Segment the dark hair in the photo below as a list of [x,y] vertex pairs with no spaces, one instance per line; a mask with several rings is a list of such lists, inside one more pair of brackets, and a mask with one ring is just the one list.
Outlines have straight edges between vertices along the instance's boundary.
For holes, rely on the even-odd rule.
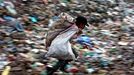
[[81,23],[84,25],[88,24],[87,23],[87,19],[86,18],[82,16],[78,16],[76,19],[76,23],[75,21],[76,25],[79,25]]

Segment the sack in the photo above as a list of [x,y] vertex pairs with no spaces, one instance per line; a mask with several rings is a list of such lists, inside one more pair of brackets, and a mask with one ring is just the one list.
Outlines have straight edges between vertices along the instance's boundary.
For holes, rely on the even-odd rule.
[[74,25],[72,25],[72,26],[61,33],[53,40],[50,46],[47,54],[45,55],[48,57],[52,57],[63,60],[70,60],[75,59],[75,56],[72,50],[71,45],[69,41],[73,35],[77,32],[78,32],[78,28]]
[[55,22],[54,22],[52,26],[49,30],[46,37],[46,44],[45,42],[46,46],[45,44],[46,48],[46,49],[50,46],[52,41],[53,41],[53,39],[57,37],[60,33],[73,25],[74,18],[69,15],[66,13],[62,13],[58,16],[61,17]]
[[73,23],[66,21],[68,20],[62,19],[57,20],[55,23],[54,22],[51,28],[49,30],[46,37],[46,49],[50,46],[52,41],[53,41],[54,37],[55,39],[57,35],[58,36],[60,33],[73,25]]

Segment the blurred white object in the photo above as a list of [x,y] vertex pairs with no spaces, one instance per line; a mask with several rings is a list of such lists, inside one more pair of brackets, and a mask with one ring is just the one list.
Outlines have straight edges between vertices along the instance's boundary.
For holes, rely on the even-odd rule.
[[66,13],[62,13],[58,16],[70,22],[74,22],[74,18],[73,17]]
[[72,36],[77,32],[78,32],[78,27],[77,27],[74,25],[72,25],[72,26],[59,34],[52,42],[50,46],[47,55],[46,53],[46,57],[52,57],[65,60],[75,59],[75,56],[72,50],[71,45],[69,41]]

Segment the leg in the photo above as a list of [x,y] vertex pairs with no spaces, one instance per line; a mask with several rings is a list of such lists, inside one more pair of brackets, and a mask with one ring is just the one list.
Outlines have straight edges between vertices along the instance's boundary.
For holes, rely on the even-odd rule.
[[60,70],[64,72],[68,72],[66,70],[66,67],[69,61],[67,60],[63,60],[63,63],[61,65]]
[[64,66],[65,65],[65,61],[64,60],[60,60],[56,63],[57,64],[53,66],[53,68],[47,70],[47,75],[53,75],[54,71],[55,73],[59,68]]
[[76,50],[74,49],[72,49],[73,52],[76,58],[78,57],[78,54]]

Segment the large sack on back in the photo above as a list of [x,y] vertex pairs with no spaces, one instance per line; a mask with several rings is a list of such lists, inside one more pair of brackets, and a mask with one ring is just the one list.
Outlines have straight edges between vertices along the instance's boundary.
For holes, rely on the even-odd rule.
[[[51,44],[51,43],[54,39],[55,37],[56,39],[56,35],[57,37],[60,33],[73,25],[73,18],[66,14],[63,15],[67,15],[65,20],[65,17],[64,19],[62,18],[61,18],[55,22],[53,23],[52,28],[51,26],[47,34],[46,39],[46,50]],[[63,16],[62,15],[62,17],[63,17]]]
[[78,32],[78,28],[74,25],[72,25],[72,26],[60,33],[52,42],[50,46],[47,54],[45,55],[48,57],[53,57],[59,59],[66,60],[70,60],[75,59],[75,56],[72,50],[71,45],[69,41],[72,36],[77,32]]

